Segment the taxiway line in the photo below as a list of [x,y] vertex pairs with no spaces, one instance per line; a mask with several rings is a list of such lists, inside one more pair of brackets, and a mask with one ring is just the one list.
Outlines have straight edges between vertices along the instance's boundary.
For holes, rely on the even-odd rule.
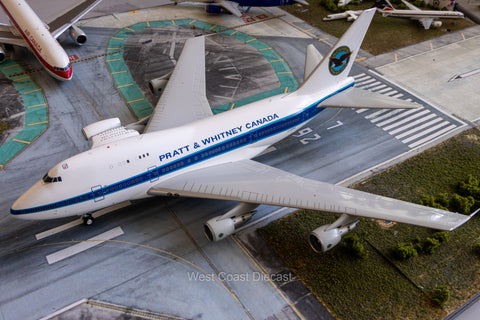
[[61,250],[47,256],[46,257],[48,264],[53,264],[80,253],[107,241],[117,237],[124,234],[124,233],[120,226],[110,230],[87,240]]

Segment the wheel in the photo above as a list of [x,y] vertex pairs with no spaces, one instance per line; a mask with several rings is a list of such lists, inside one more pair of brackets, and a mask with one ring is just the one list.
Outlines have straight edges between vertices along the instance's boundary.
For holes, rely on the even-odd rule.
[[82,216],[84,225],[89,226],[93,224],[94,222],[94,218],[89,214],[87,215]]

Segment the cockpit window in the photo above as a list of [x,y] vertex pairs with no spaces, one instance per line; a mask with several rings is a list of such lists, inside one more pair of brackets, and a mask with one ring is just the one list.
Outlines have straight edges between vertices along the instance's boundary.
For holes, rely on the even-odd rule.
[[61,182],[62,180],[61,176],[55,177],[50,177],[47,172],[43,177],[43,179],[42,177],[43,182],[48,183],[57,182]]
[[66,67],[62,68],[63,67],[58,67],[54,66],[54,68],[53,66],[54,70],[59,71],[66,71],[70,69],[71,68],[71,64],[69,62]]

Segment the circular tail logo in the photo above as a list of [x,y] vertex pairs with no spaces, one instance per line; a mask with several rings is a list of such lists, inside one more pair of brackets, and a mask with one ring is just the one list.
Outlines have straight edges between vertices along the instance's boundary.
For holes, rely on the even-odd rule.
[[332,75],[338,75],[345,69],[349,62],[351,54],[353,53],[348,46],[341,46],[336,49],[329,58],[329,70]]

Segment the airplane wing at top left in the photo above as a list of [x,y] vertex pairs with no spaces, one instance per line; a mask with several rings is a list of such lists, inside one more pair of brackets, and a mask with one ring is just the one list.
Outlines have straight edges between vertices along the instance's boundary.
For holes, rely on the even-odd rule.
[[101,0],[86,0],[70,8],[65,12],[58,15],[50,21],[47,22],[48,25],[53,36],[56,38],[69,28],[86,14],[94,8]]
[[190,38],[186,41],[181,55],[177,62],[173,72],[155,108],[147,126],[144,132],[151,132],[175,127],[208,117],[213,115],[206,96],[205,63],[205,37],[200,37]]

